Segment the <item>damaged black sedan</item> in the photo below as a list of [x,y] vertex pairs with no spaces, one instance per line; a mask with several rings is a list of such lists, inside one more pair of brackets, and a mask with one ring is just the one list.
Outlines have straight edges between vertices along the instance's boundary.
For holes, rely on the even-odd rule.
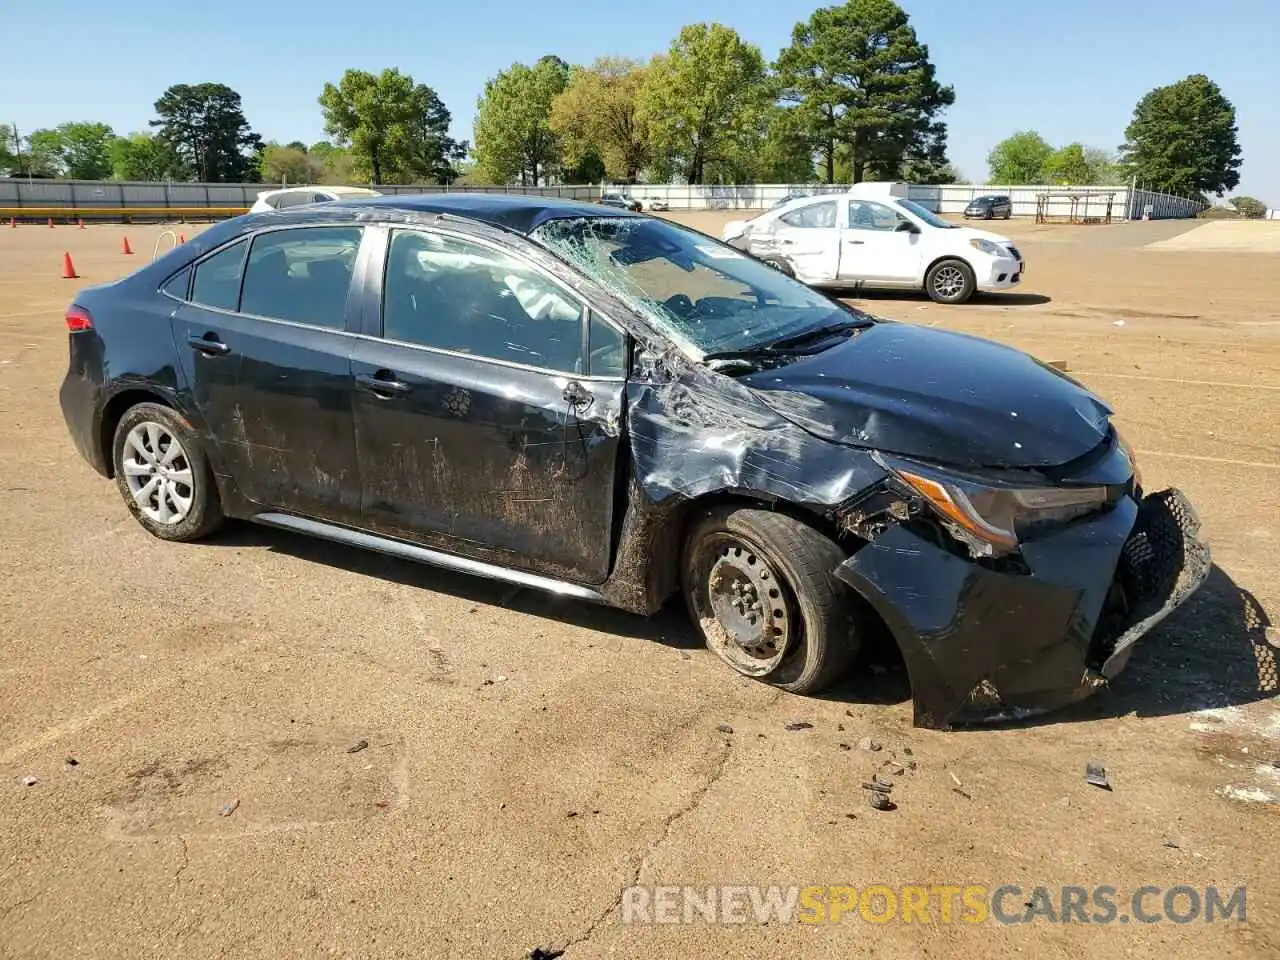
[[1201,585],[1210,563],[1192,507],[1176,489],[1147,494],[1105,404],[1069,377],[1018,351],[968,336],[870,318],[709,237],[661,220],[584,203],[466,194],[358,200],[243,217],[220,224],[117,283],[81,290],[67,313],[71,357],[60,400],[74,443],[150,533],[169,540],[198,540],[232,516],[646,614],[680,591],[709,648],[736,671],[800,694],[820,690],[848,671],[869,632],[887,627],[908,665],[917,724],[939,726],[1054,708],[1094,691],[1122,668],[1136,640]]

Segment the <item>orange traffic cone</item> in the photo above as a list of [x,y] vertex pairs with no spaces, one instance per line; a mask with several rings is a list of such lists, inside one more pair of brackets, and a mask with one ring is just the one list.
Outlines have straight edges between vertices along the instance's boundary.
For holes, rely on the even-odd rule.
[[51,218],[48,218],[48,226],[51,230],[55,226],[53,218],[49,217]]
[[12,217],[10,219],[10,229],[16,229],[17,225],[16,218]]
[[80,230],[84,230],[85,226],[84,222],[81,218],[79,221],[78,219],[78,225]]
[[69,252],[64,253],[63,268],[63,279],[69,279],[79,278],[76,272]]
[[185,244],[185,235],[180,233],[179,235],[178,242],[180,244]]
[[122,250],[123,254],[128,255],[132,255],[133,253],[129,242],[127,236],[122,239]]

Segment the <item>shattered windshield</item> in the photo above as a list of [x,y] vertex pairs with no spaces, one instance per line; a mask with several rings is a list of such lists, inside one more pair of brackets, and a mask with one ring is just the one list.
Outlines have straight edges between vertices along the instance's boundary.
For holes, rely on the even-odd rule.
[[836,304],[771,267],[694,231],[654,218],[592,217],[549,220],[532,233],[533,238],[640,310],[682,347],[698,356],[747,349],[862,316]]

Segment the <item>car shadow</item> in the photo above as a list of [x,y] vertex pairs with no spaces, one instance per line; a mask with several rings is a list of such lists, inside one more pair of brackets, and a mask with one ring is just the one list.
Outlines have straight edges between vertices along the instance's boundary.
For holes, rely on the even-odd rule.
[[602,632],[648,640],[677,649],[695,649],[703,647],[702,636],[695,630],[679,597],[674,598],[654,615],[646,617],[581,600],[557,596],[541,590],[462,573],[319,538],[244,521],[231,522],[220,535],[203,542],[213,546],[261,547],[310,562],[483,605],[498,606],[521,613]]
[[[887,301],[901,301],[927,303],[934,302],[923,290],[849,290],[836,292],[837,298],[856,304],[870,304]],[[1043,294],[1016,292],[978,292],[969,303],[960,305],[957,309],[962,309],[966,306],[1025,307],[1044,305],[1052,302],[1052,298]]]

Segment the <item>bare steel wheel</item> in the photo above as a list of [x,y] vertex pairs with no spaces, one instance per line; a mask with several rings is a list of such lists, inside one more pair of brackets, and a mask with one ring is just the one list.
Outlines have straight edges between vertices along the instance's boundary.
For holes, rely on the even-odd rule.
[[925,277],[925,290],[934,301],[942,303],[961,303],[969,299],[973,294],[976,284],[972,269],[964,261],[956,259],[941,260],[931,267]]
[[833,574],[846,557],[841,548],[815,529],[785,514],[747,507],[721,505],[710,508],[693,523],[687,537],[682,566],[682,583],[688,608],[708,647],[738,673],[799,693],[814,693],[838,678],[849,666],[858,648],[857,612],[845,587]]
[[128,507],[141,524],[155,536],[169,540],[195,540],[213,531],[222,521],[218,492],[198,438],[190,424],[174,410],[156,403],[141,403],[127,410],[116,427],[113,440],[113,463],[116,480]]

